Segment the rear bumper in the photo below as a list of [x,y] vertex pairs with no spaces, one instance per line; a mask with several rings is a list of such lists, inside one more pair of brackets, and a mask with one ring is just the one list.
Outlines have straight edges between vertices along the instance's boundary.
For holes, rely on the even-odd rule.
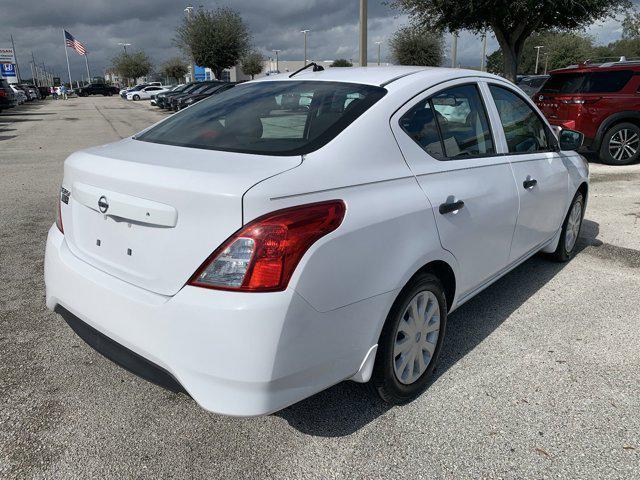
[[[174,379],[173,390],[178,384],[206,410],[228,415],[253,416],[274,412],[356,374],[378,334],[376,324],[367,320],[382,312],[392,300],[391,296],[383,295],[330,312],[319,313],[291,289],[281,292],[258,294],[216,291],[186,286],[174,297],[165,297],[129,284],[97,269],[74,256],[68,248],[63,235],[53,225],[47,240],[45,263],[46,300],[48,308],[56,310],[72,323],[89,326],[90,337],[105,338],[116,345],[119,352],[123,348],[154,371],[164,372],[164,378]],[[363,323],[370,327],[367,332],[358,330]],[[113,359],[112,354],[101,352]]]

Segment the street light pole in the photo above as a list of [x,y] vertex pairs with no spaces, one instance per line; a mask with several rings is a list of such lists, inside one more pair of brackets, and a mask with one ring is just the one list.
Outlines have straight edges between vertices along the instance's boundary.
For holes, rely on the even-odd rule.
[[305,29],[300,32],[304,34],[304,66],[306,66],[308,60],[307,53],[308,39],[307,41],[308,32],[310,31],[309,29]]
[[361,67],[366,67],[368,63],[367,58],[367,34],[368,12],[367,14],[368,0],[360,0],[360,28],[359,51],[360,57],[359,59]]
[[481,71],[486,71],[486,61],[487,41],[487,37],[486,30],[483,36],[483,46],[481,64]]
[[276,73],[280,73],[279,68],[279,59],[278,55],[281,50],[274,49],[273,52],[275,53],[276,61]]
[[376,41],[375,44],[377,45],[378,49],[378,54],[377,65],[380,66],[381,64],[381,46],[382,42],[380,41]]
[[452,68],[456,68],[457,64],[457,47],[458,37],[457,33],[453,33],[452,44],[452,55],[451,59],[452,61],[452,65],[451,63]]
[[119,42],[118,45],[122,46],[125,54],[127,54],[127,46],[131,46],[133,44],[124,42]]
[[[187,20],[190,23],[192,19],[192,15],[194,8],[190,3],[184,10],[186,14]],[[191,54],[191,62],[190,66],[191,74],[191,81],[195,83],[195,70],[196,66],[195,64],[195,60]]]
[[535,47],[535,48],[537,51],[536,56],[536,60],[534,73],[537,75],[538,73],[539,59],[540,53],[540,49],[545,47],[541,45]]

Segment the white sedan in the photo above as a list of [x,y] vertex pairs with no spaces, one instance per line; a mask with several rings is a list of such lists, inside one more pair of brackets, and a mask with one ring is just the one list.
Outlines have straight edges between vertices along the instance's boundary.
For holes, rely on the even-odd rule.
[[576,152],[583,135],[566,129],[557,136],[524,92],[500,77],[460,69],[389,67],[304,71],[247,82],[186,109],[135,136],[73,154],[66,160],[56,223],[49,232],[45,263],[46,301],[89,344],[128,369],[169,388],[186,392],[205,409],[229,415],[248,416],[271,413],[342,381],[369,382],[382,399],[391,404],[407,403],[425,391],[441,349],[449,314],[537,252],[545,252],[555,261],[567,261],[575,254],[589,190],[587,163]]
[[152,85],[143,88],[139,90],[131,91],[126,93],[126,99],[135,101],[142,100],[148,100],[154,95],[168,91],[173,87],[169,86],[160,86]]

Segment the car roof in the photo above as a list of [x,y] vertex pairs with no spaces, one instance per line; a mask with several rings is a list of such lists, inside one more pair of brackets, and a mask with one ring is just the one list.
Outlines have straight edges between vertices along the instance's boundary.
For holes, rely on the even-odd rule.
[[552,75],[558,74],[573,73],[607,72],[612,71],[627,70],[640,71],[640,62],[634,61],[625,61],[623,62],[612,62],[599,64],[595,63],[585,63],[577,65],[573,65],[563,68],[554,70],[548,73]]
[[331,81],[349,83],[357,83],[369,85],[382,86],[392,85],[395,81],[412,76],[418,76],[427,83],[438,83],[450,79],[464,77],[474,77],[501,78],[494,75],[474,70],[458,69],[438,67],[403,66],[385,66],[383,67],[331,67],[324,70],[314,72],[311,67],[290,77],[294,72],[290,72],[262,77],[250,82],[286,81],[290,80],[301,81]]

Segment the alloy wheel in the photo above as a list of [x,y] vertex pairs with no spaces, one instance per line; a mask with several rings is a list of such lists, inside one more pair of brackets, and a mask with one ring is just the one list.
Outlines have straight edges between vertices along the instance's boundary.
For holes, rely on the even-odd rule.
[[440,329],[440,310],[437,298],[431,291],[425,290],[416,294],[409,303],[399,322],[396,330],[393,354],[394,372],[397,379],[400,383],[407,385],[411,384],[418,380],[427,369],[432,360],[437,345]]
[[609,142],[609,151],[614,160],[619,161],[626,161],[635,156],[640,146],[640,137],[634,130],[624,128],[618,131],[613,134]]

